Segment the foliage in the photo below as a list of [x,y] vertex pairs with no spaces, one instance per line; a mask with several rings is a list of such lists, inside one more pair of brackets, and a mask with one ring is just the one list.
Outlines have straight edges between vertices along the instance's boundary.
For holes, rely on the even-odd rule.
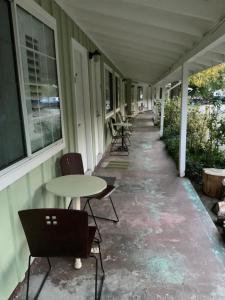
[[[219,106],[208,106],[204,113],[199,111],[200,106],[194,106],[189,105],[188,108],[187,137],[187,145],[186,164],[187,176],[198,181],[201,180],[202,169],[205,167],[225,168],[225,153],[222,147],[225,143],[225,125],[223,121],[223,114],[221,111]],[[163,141],[164,139],[168,153],[173,157],[178,167],[179,153],[180,108],[181,99],[177,99],[173,100],[167,100],[165,107],[164,132]]]
[[208,100],[213,100],[213,93],[215,90],[224,89],[225,87],[225,64],[221,64],[216,66],[215,66],[202,71],[191,76],[190,75],[189,82],[189,87],[193,89],[190,93],[191,96],[197,97],[201,97]]

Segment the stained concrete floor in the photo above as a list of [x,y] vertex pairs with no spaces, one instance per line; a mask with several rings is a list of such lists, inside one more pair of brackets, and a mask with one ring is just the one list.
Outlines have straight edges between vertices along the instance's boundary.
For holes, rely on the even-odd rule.
[[[169,300],[219,300],[225,299],[225,251],[217,230],[189,180],[178,178],[175,165],[165,152],[163,143],[159,139],[159,131],[152,126],[151,117],[149,113],[138,115],[130,149],[130,155],[126,157],[106,155],[102,164],[96,169],[96,173],[100,175],[116,176],[118,188],[112,195],[121,221],[117,224],[108,223],[103,221],[99,222],[103,237],[102,250],[106,277],[103,289],[102,300],[129,300],[133,299],[154,300],[158,299]],[[84,267],[78,271],[72,268],[73,263],[72,259],[53,259],[53,269],[44,287],[39,299],[48,300],[93,299],[94,293],[94,267],[91,260],[83,261]],[[39,282],[46,266],[44,262],[37,260],[33,267],[33,274],[31,278],[31,298]],[[110,207],[107,200],[95,202],[95,210],[100,214],[110,214]],[[105,168],[106,162],[112,160],[128,161],[128,168]],[[24,286],[17,293],[15,299],[24,299]]]

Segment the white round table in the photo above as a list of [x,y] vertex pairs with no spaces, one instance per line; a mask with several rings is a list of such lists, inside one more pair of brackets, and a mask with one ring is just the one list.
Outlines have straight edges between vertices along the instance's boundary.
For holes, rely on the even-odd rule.
[[[95,195],[103,191],[107,186],[106,181],[101,178],[95,176],[81,175],[67,175],[52,179],[51,181],[46,184],[46,189],[50,192],[58,196],[66,198],[66,202],[70,202],[73,197],[72,208],[80,211],[80,197],[85,197]],[[75,263],[75,268],[79,270],[82,266],[81,260],[76,258]]]

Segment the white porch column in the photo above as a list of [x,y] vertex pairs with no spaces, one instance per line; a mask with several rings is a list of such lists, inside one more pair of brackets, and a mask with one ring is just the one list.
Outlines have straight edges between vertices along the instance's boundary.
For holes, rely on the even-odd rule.
[[160,137],[164,136],[163,135],[164,125],[164,114],[165,98],[165,86],[162,87],[162,91],[161,106],[161,113],[160,128]]
[[180,133],[179,162],[179,173],[180,177],[184,177],[185,176],[186,162],[186,147],[187,127],[187,110],[188,90],[188,67],[184,64],[182,68],[182,90],[181,109],[181,122]]

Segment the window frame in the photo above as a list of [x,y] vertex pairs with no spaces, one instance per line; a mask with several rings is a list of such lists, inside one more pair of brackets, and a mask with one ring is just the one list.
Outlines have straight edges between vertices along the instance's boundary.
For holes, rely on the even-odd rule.
[[[114,79],[114,73],[112,68],[110,67],[105,63],[104,64],[104,103],[105,105],[104,104],[105,114],[105,119],[107,119],[113,116],[114,114],[114,107],[115,103],[114,105],[115,100],[114,89],[114,82],[113,77]],[[113,102],[112,111],[111,111],[107,113],[106,114],[105,104],[106,106],[106,78],[105,74],[107,70],[108,71],[112,73],[112,84],[113,100],[112,98]]]
[[[65,138],[63,112],[63,103],[61,89],[61,83],[59,66],[58,40],[56,19],[50,15],[41,7],[33,1],[29,0],[16,0],[11,3],[11,8],[13,31],[15,43],[16,61],[18,73],[18,79],[21,101],[21,107],[24,126],[24,132],[27,156],[19,161],[0,171],[0,191],[2,190],[38,166],[52,157],[65,148]],[[28,120],[26,105],[24,84],[21,53],[19,39],[19,31],[17,13],[17,6],[19,6],[42,22],[53,30],[54,34],[56,58],[56,67],[58,82],[58,87],[60,102],[61,122],[62,138],[32,154],[31,149]]]
[[[121,78],[119,74],[115,72],[114,74],[115,88],[115,111],[117,112],[121,110],[121,101],[122,103],[121,98]],[[116,78],[118,81],[118,89],[119,93],[118,102],[118,107],[116,107],[116,99],[117,95],[116,86]]]

